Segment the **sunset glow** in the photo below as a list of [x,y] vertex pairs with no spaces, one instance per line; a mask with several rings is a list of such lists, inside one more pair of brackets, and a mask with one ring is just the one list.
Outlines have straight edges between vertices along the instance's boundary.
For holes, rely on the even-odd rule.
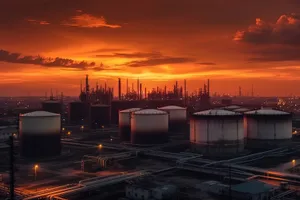
[[[275,5],[274,1],[267,1],[258,5],[258,1],[244,2],[234,0],[223,5],[222,1],[217,0],[209,1],[196,1],[192,0],[184,1],[140,1],[134,0],[127,3],[120,1],[71,1],[67,0],[62,3],[56,0],[46,3],[42,1],[34,0],[27,3],[17,3],[6,0],[0,3],[1,22],[0,37],[0,88],[2,92],[1,96],[10,95],[14,96],[27,94],[30,89],[32,95],[42,95],[51,88],[56,89],[68,95],[78,95],[80,81],[84,79],[85,74],[89,74],[93,85],[97,81],[108,84],[116,89],[118,78],[127,79],[134,83],[139,78],[145,87],[150,88],[162,85],[171,86],[177,80],[181,83],[187,78],[188,90],[192,91],[199,87],[207,78],[211,78],[211,88],[213,92],[237,94],[238,85],[246,89],[254,85],[257,95],[300,95],[300,87],[290,87],[300,83],[300,66],[299,62],[300,38],[299,32],[300,16],[299,4],[295,1],[285,4],[281,1],[276,0],[276,12],[265,13],[270,4]],[[47,6],[47,12],[42,11]]]

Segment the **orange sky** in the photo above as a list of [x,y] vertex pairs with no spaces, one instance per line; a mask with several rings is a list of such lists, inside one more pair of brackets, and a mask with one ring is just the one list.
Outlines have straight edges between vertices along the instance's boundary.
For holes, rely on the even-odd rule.
[[16,95],[44,95],[45,91],[57,90],[67,95],[78,95],[80,80],[84,79],[85,73],[90,75],[92,85],[97,81],[101,83],[106,82],[117,89],[117,77],[124,78],[124,87],[126,77],[133,81],[139,78],[147,88],[166,85],[171,87],[177,79],[181,84],[184,78],[188,80],[188,89],[192,91],[203,85],[205,79],[211,78],[211,92],[237,94],[240,85],[245,93],[249,92],[253,83],[256,95],[300,95],[299,79],[300,71],[300,14],[300,4],[295,0],[269,0],[261,1],[255,0],[247,2],[235,0],[180,0],[176,1],[166,0],[146,0],[142,2],[138,0],[129,0],[125,2],[114,0],[107,1],[95,0],[64,0],[63,4],[58,0],[29,0],[25,1],[11,0],[2,0],[0,4],[0,86],[1,96]]

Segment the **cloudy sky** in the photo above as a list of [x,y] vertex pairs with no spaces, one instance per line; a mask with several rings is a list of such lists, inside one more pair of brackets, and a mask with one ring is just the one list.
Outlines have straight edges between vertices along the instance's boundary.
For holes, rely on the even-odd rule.
[[105,82],[116,88],[118,77],[134,81],[138,78],[149,88],[166,85],[171,86],[177,79],[181,84],[184,78],[188,80],[188,89],[192,91],[202,85],[206,78],[210,78],[213,92],[237,94],[240,85],[245,93],[250,92],[252,83],[254,85],[255,93],[259,95],[300,95],[300,0],[175,0],[25,0],[0,0],[0,86],[1,96],[34,94],[41,95],[52,88],[63,92],[67,95],[78,95],[80,80],[84,78],[85,74],[90,74],[92,85],[97,81],[101,83]]

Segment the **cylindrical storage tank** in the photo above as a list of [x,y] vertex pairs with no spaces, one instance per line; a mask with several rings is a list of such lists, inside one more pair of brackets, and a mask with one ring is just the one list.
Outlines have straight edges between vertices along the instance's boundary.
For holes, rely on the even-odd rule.
[[267,109],[261,109],[257,110],[251,111],[244,113],[245,137],[247,140],[247,146],[254,148],[266,148],[275,146],[282,145],[289,143],[292,137],[292,114],[285,112],[277,110]]
[[185,131],[187,128],[187,112],[186,108],[177,106],[164,106],[166,107],[161,107],[157,109],[162,110],[168,113],[169,115],[169,131],[174,132],[185,132]]
[[91,108],[90,113],[91,111],[91,127],[94,129],[105,127],[109,126],[110,124],[110,116],[111,118],[110,111],[110,106],[108,105],[102,105],[98,104],[100,105],[92,105]]
[[119,111],[119,136],[122,141],[130,141],[131,127],[131,113],[137,111],[141,110],[141,108],[129,108],[131,109],[127,109]]
[[37,111],[33,112],[24,114],[20,114],[19,119],[19,127],[21,154],[22,156],[34,158],[35,157],[43,157],[55,156],[60,155],[61,149],[61,118],[60,114],[52,113],[44,111]]
[[193,114],[190,120],[190,140],[192,148],[201,151],[202,153],[213,154],[220,156],[233,153],[237,153],[243,151],[244,147],[244,137],[243,114],[221,109],[212,109],[208,110],[199,112]]
[[60,114],[62,113],[62,105],[60,101],[50,100],[48,101],[46,101],[42,102],[42,110],[44,111]]
[[169,116],[167,112],[159,110],[153,109],[143,109],[145,110],[135,111],[137,112],[132,112],[131,117],[131,143],[136,144],[157,144],[164,143],[168,141],[168,124]]
[[69,122],[72,124],[82,124],[84,121],[86,113],[86,105],[82,102],[71,102],[69,105]]

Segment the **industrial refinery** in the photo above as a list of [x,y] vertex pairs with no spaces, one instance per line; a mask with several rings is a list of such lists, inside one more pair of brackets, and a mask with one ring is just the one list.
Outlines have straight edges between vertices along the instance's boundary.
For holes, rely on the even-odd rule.
[[30,200],[41,199],[64,200],[99,199],[136,200],[211,199],[220,200],[228,198],[240,200],[249,199],[300,199],[300,166],[298,130],[294,125],[294,115],[275,106],[266,107],[264,102],[252,104],[253,98],[247,101],[243,98],[241,103],[234,104],[224,97],[210,97],[211,84],[208,79],[202,88],[195,92],[188,92],[188,82],[184,79],[181,87],[178,80],[170,90],[166,87],[147,90],[141,80],[136,80],[136,88],[126,79],[126,91],[122,92],[122,80],[118,79],[118,91],[105,85],[96,84],[95,88],[91,88],[88,75],[84,85],[80,83],[80,93],[78,97],[69,99],[63,95],[40,98],[36,109],[19,111],[9,125],[4,126],[0,131],[2,161],[0,169],[1,179],[0,196],[4,198]]

